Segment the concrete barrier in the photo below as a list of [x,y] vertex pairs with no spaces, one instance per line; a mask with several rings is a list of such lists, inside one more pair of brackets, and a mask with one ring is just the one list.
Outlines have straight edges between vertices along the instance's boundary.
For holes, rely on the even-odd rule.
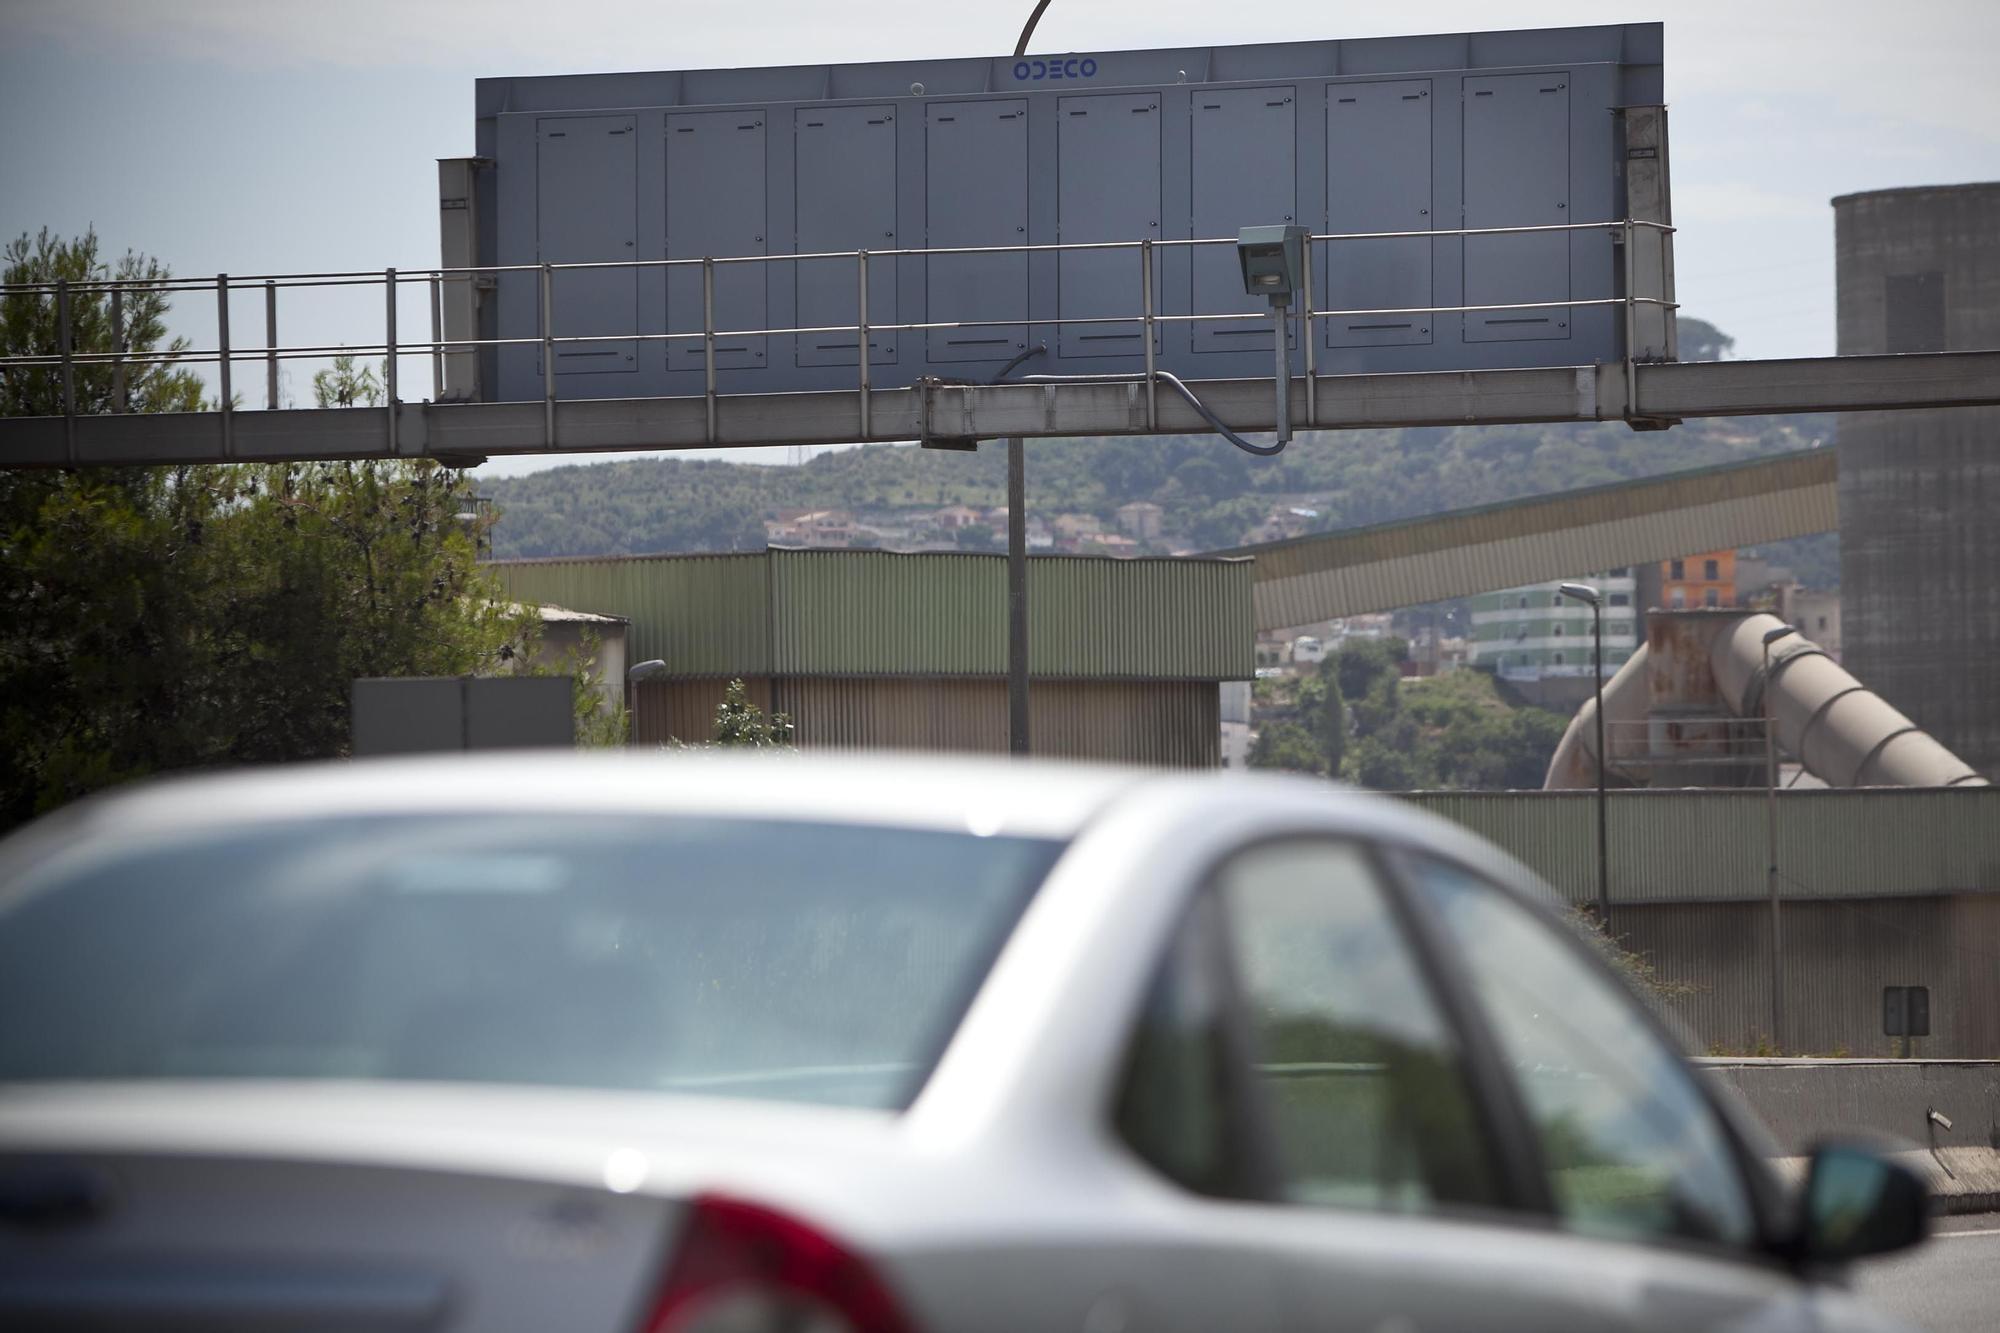
[[1731,1090],[1767,1126],[1781,1154],[1779,1166],[1789,1177],[1802,1177],[1806,1154],[1819,1142],[1840,1138],[1885,1140],[1895,1145],[1893,1155],[1929,1181],[1943,1213],[2000,1212],[2000,1061],[1746,1058],[1711,1058],[1695,1061],[1710,1076]]

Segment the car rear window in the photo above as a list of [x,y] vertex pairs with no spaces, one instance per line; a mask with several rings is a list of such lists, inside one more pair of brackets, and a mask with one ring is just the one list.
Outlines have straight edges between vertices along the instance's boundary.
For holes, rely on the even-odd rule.
[[913,1099],[1002,944],[1061,848],[1054,842],[956,832],[732,819],[510,814],[318,819],[56,855],[0,890],[0,1080],[286,1078],[457,1080],[636,1089],[899,1108]]

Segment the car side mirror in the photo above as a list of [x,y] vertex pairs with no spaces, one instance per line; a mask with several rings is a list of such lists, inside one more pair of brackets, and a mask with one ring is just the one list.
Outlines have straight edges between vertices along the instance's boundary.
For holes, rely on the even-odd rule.
[[1864,1256],[1884,1254],[1918,1244],[1929,1235],[1930,1200],[1928,1187],[1914,1172],[1869,1148],[1852,1145],[1822,1145],[1812,1153],[1802,1205],[1798,1246],[1799,1257],[1809,1262],[1837,1263]]

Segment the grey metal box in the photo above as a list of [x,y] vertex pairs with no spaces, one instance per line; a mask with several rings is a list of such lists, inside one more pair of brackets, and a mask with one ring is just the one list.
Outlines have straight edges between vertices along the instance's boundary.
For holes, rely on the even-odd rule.
[[352,682],[350,752],[356,757],[435,752],[569,746],[575,745],[574,686],[570,676],[517,677],[365,678]]
[[[484,264],[684,259],[1152,239],[1158,314],[1242,314],[1243,319],[1158,324],[1160,367],[1198,378],[1269,375],[1271,322],[1242,291],[1230,242],[1240,226],[1297,222],[1319,233],[1615,222],[1627,211],[1616,108],[1663,102],[1659,24],[984,59],[479,80],[477,92],[479,255]],[[1623,320],[1617,307],[1570,304],[1620,296],[1622,254],[1612,231],[1390,239],[1315,244],[1312,299],[1320,320],[1319,368],[1330,373],[1579,364],[1620,358]],[[1048,349],[1025,368],[1066,373],[1130,371],[1142,366],[1140,261],[1135,249],[1032,254],[876,255],[868,262],[869,371],[877,387],[905,386],[922,374],[984,378],[1038,342]],[[717,387],[724,394],[849,389],[858,381],[859,262],[853,257],[714,266]],[[559,274],[552,329],[606,339],[557,351],[557,391],[562,397],[700,394],[706,386],[701,340],[627,342],[616,335],[701,331],[700,268]],[[485,337],[539,337],[538,276],[506,272],[480,312]],[[522,401],[542,396],[540,348],[530,343],[485,353],[487,397]],[[1525,303],[1542,307],[1425,314],[1418,307]]]
[[465,746],[461,680],[457,678],[367,678],[354,680],[351,690],[350,751],[356,757],[462,750]]
[[570,675],[541,677],[471,677],[464,680],[465,748],[469,750],[528,748],[566,748],[575,746],[574,682]]

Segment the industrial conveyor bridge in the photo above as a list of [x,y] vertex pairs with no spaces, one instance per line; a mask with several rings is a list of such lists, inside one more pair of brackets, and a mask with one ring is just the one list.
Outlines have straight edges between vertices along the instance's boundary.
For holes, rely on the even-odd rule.
[[1703,551],[1751,545],[1834,530],[1838,522],[1836,450],[1817,447],[1748,462],[1713,466],[1214,553],[1254,558],[1255,619],[1259,630],[1279,629],[1572,577],[1581,571],[1611,569]]

